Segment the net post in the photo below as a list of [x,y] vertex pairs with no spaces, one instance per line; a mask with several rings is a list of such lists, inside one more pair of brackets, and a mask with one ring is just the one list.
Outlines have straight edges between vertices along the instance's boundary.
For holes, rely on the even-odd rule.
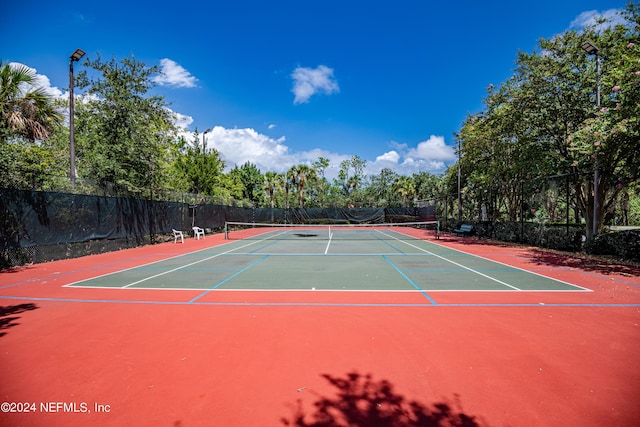
[[228,224],[225,220],[224,229],[224,239],[227,240],[228,240]]
[[440,234],[440,221],[438,220],[436,220],[436,240],[439,240]]

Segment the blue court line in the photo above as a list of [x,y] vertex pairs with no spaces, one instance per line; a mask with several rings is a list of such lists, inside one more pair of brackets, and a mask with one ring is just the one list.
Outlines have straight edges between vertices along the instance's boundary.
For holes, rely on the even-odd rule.
[[248,254],[250,254],[257,253],[257,252],[275,244],[279,241],[277,240],[271,240],[270,243],[267,244],[263,246],[259,247],[252,251],[248,252]]
[[393,245],[389,242],[381,238],[380,238],[378,234],[372,231],[371,234],[374,235],[376,239],[390,247],[394,249],[401,254],[406,255],[407,253],[398,247],[397,247]]
[[438,305],[438,303],[431,297],[421,288],[412,280],[398,267],[385,255],[382,256],[385,261],[386,261],[399,273],[413,286],[434,305]]
[[214,286],[189,301],[189,303],[193,303],[200,298],[219,287],[256,265],[260,263],[269,257],[269,255],[266,255],[246,266],[230,276],[218,283]]
[[39,297],[9,296],[0,296],[0,300],[9,300],[69,303],[104,303],[127,304],[156,305],[200,305],[217,306],[276,307],[300,306],[323,307],[442,307],[534,307],[543,308],[547,307],[590,308],[640,308],[640,303],[624,303],[620,304],[608,303],[551,303],[547,304],[537,303],[443,303],[439,304],[425,303],[322,303],[300,302],[210,302],[162,301],[128,300],[96,299],[82,299]]

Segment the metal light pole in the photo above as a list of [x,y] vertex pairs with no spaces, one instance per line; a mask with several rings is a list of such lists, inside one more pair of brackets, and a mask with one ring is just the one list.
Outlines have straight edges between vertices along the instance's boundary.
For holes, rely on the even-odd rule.
[[458,140],[458,154],[457,177],[457,181],[458,203],[458,223],[462,222],[461,221],[462,210],[461,189],[461,148],[460,140]]
[[[597,152],[594,152],[594,158],[595,168],[594,172],[593,199],[593,220],[592,237],[596,236],[598,232],[598,208],[599,204],[598,197],[599,175],[599,171],[597,157]],[[600,106],[600,62],[599,49],[594,44],[589,41],[587,41],[581,45],[582,49],[590,55],[595,55],[596,63],[596,109],[599,110]]]
[[80,60],[86,53],[80,49],[77,49],[70,57],[69,76],[70,80],[69,87],[69,119],[70,141],[70,174],[71,184],[75,186],[75,145],[74,122],[74,78],[73,63]]
[[203,153],[206,153],[206,148],[205,135],[211,131],[211,129],[209,128],[205,130],[203,134]]

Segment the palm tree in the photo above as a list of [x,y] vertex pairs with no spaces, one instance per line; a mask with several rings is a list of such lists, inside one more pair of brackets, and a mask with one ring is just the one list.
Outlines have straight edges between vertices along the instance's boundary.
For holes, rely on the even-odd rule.
[[274,208],[275,192],[279,190],[282,180],[281,175],[275,172],[269,171],[265,173],[263,189],[266,191],[269,196],[270,200],[270,205],[272,209]]
[[316,179],[316,170],[307,165],[303,164],[298,164],[300,165],[293,166],[290,170],[294,178],[293,182],[298,184],[298,193],[299,207],[302,208],[303,206],[303,193],[305,184],[309,181]]
[[407,207],[411,199],[415,193],[415,182],[413,177],[401,176],[394,181],[394,186],[398,194],[401,196],[402,200],[403,207]]
[[52,98],[46,94],[45,89],[36,86],[35,71],[25,65],[12,63],[0,64],[0,140],[6,140],[12,137],[22,137],[31,141],[47,139],[56,127],[62,123],[63,117],[54,107]]
[[292,166],[285,174],[284,177],[285,193],[286,191],[285,208],[288,209],[289,207],[289,192],[290,186],[296,182],[296,166]]

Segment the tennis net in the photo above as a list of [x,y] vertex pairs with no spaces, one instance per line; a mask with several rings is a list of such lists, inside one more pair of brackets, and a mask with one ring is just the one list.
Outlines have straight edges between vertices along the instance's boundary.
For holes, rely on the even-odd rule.
[[248,239],[261,240],[292,240],[296,239],[339,240],[384,240],[389,239],[412,240],[438,239],[440,232],[439,221],[426,221],[424,222],[388,223],[370,224],[277,224],[234,222],[226,222],[224,227],[225,239],[230,240],[244,240]]

